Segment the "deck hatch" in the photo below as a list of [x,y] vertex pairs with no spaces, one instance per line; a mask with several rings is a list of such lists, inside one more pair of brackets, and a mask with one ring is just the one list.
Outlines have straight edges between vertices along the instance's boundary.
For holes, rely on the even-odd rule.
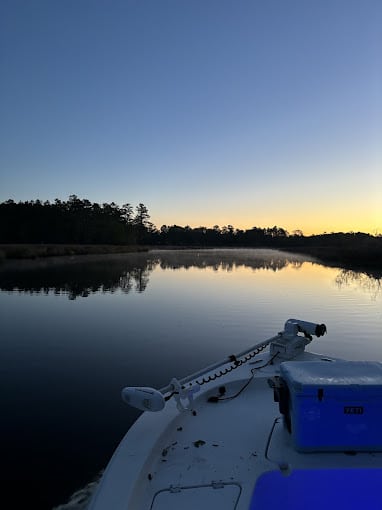
[[159,491],[154,496],[150,510],[167,510],[171,508],[182,510],[208,509],[231,510],[235,510],[239,500],[241,492],[241,485],[234,483],[225,483],[213,483],[209,485],[205,485],[178,487],[173,487]]

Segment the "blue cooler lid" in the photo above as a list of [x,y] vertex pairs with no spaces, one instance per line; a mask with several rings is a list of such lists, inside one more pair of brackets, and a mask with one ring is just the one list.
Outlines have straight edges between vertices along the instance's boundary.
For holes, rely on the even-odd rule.
[[287,361],[280,364],[280,374],[286,382],[290,391],[292,391],[296,394],[303,393],[306,395],[309,390],[315,391],[317,387],[329,389],[330,388],[336,389],[345,388],[355,391],[368,388],[373,393],[382,393],[382,363],[378,362],[362,361],[335,361],[331,362],[325,361]]

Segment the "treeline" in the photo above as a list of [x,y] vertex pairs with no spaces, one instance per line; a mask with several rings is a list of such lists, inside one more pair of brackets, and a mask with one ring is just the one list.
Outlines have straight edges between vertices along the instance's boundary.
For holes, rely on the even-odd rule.
[[55,200],[54,202],[35,200],[15,203],[12,199],[0,204],[0,243],[25,243],[106,244],[128,245],[139,244],[182,246],[251,246],[275,244],[279,241],[289,237],[289,233],[281,227],[263,228],[255,227],[249,230],[239,230],[230,225],[222,227],[216,226],[212,228],[202,227],[196,228],[164,225],[158,230],[150,221],[150,217],[147,207],[141,203],[134,208],[131,204],[127,203],[121,207],[113,202],[100,204],[71,195],[67,201]]
[[169,226],[163,225],[160,230],[155,232],[153,237],[157,239],[157,244],[177,246],[195,246],[234,247],[276,246],[283,242],[290,235],[285,229],[275,226],[271,228],[262,228],[256,227],[246,230],[236,229],[231,225],[220,227],[216,225],[212,228],[203,227],[192,228],[188,226],[182,227],[177,225]]
[[236,229],[232,225],[208,228],[203,226],[195,228],[189,226],[163,225],[159,229],[150,222],[150,217],[147,207],[141,203],[135,207],[128,203],[121,207],[113,202],[100,204],[71,195],[66,202],[57,199],[53,202],[36,200],[17,203],[11,200],[0,203],[0,242],[10,244],[27,243],[31,244],[124,245],[143,245],[183,247],[257,247],[284,249],[316,256],[328,262],[339,263],[350,265],[365,265],[376,268],[382,268],[382,236],[374,236],[364,233],[336,233],[307,236],[297,229],[291,233],[278,226],[267,228],[254,227],[246,230]]
[[318,258],[327,263],[337,264],[346,267],[370,268],[382,270],[382,236],[373,236],[367,233],[355,232],[345,233],[341,232],[308,236],[304,236],[302,232],[298,230],[291,233],[281,227],[263,228],[256,227],[246,230],[236,229],[231,226],[221,228],[217,226],[210,228],[201,227],[197,228],[175,226],[162,226],[160,230],[153,233],[153,239],[157,240],[157,244],[176,246],[225,247],[231,247],[272,248],[310,255]]
[[140,204],[134,208],[130,204],[126,204],[121,207],[113,202],[100,204],[91,202],[85,199],[80,199],[75,195],[71,195],[67,201],[57,199],[53,202],[36,200],[15,203],[12,199],[0,204],[0,242],[5,243],[55,243],[78,244],[142,244],[147,242],[149,233],[155,228],[150,222],[148,210],[144,204]]

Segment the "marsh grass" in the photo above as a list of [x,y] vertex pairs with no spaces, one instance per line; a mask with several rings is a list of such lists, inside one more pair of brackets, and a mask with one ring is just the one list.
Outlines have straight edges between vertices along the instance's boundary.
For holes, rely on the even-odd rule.
[[49,257],[62,256],[86,255],[99,254],[111,254],[126,253],[142,251],[147,251],[147,247],[134,245],[86,245],[64,244],[2,244],[0,250],[0,262],[10,259],[33,259]]

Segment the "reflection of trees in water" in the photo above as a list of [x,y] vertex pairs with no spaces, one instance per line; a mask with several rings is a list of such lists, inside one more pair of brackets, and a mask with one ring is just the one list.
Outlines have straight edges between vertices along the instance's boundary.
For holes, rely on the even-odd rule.
[[62,283],[56,281],[42,285],[37,281],[31,281],[27,277],[27,281],[8,284],[1,281],[0,288],[2,290],[16,291],[33,294],[41,293],[48,294],[52,292],[57,295],[66,294],[71,301],[79,297],[87,297],[92,294],[100,292],[103,293],[113,293],[120,289],[126,294],[134,290],[138,292],[142,292],[146,289],[149,279],[149,271],[141,268],[135,268],[128,271],[123,271],[120,276],[116,275],[116,282],[97,282],[97,278],[93,283],[88,282],[86,277],[81,277],[74,280],[69,276],[67,276],[67,281]]
[[38,293],[53,293],[57,295],[66,294],[71,301],[79,297],[86,297],[95,293],[113,293],[118,290],[128,293],[132,291],[143,292],[147,286],[150,274],[155,266],[147,259],[146,255],[134,254],[127,256],[120,255],[109,257],[96,257],[69,259],[64,264],[62,260],[46,261],[42,264],[38,264],[31,262],[24,264],[14,265],[13,269],[0,271],[0,290],[16,291],[33,294]]
[[143,292],[146,288],[149,282],[149,278],[150,274],[154,267],[149,268],[135,268],[131,271],[127,271],[120,276],[118,286],[123,292],[127,294],[133,289],[138,292]]
[[64,294],[71,300],[81,297],[86,297],[97,292],[110,293],[120,290],[124,293],[137,292],[144,292],[147,287],[152,271],[158,266],[166,270],[174,270],[196,268],[229,272],[242,267],[260,270],[278,271],[290,265],[297,269],[303,264],[304,259],[299,256],[270,250],[258,250],[245,249],[241,250],[192,250],[172,251],[166,250],[135,254],[108,256],[79,257],[72,259],[61,259],[15,264],[12,270],[4,268],[0,271],[0,289],[27,293]]
[[342,269],[335,279],[336,284],[340,288],[345,287],[355,286],[370,294],[373,300],[375,300],[381,292],[382,288],[382,274],[373,273],[373,274],[366,273]]
[[202,269],[211,269],[215,271],[224,271],[229,272],[241,267],[250,268],[255,270],[264,269],[274,271],[278,271],[290,265],[297,269],[301,267],[304,261],[312,259],[303,256],[272,250],[235,249],[223,250],[225,249],[218,250],[208,249],[206,250],[186,250],[153,252],[158,254],[158,262],[162,269],[188,269],[194,267]]
[[[79,297],[86,297],[95,293],[113,293],[119,290],[126,294],[133,292],[143,293],[147,287],[152,271],[157,267],[167,270],[187,270],[193,268],[217,271],[231,272],[239,268],[249,268],[255,271],[260,270],[279,271],[287,267],[298,269],[311,258],[273,250],[233,249],[210,250],[165,250],[125,255],[80,257],[67,259],[48,260],[16,264],[12,267],[0,266],[0,290],[28,293],[65,294],[71,301]],[[369,293],[374,300],[381,294],[382,274],[365,273],[342,269],[336,278],[336,284],[340,287],[354,285]]]

